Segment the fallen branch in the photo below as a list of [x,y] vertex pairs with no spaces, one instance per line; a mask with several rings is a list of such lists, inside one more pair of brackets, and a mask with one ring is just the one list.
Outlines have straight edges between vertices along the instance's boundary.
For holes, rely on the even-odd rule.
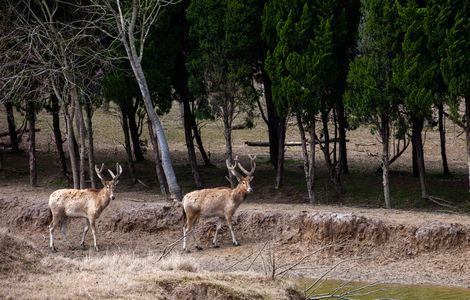
[[432,196],[429,196],[425,199],[429,200],[434,203],[440,206],[446,207],[452,209],[457,209],[457,207],[452,205],[451,202],[444,199]]
[[[270,145],[268,141],[245,141],[245,144],[248,146],[265,147],[269,147],[269,145]],[[300,142],[293,141],[291,142],[287,142],[286,141],[285,146],[300,146],[303,144]],[[326,142],[323,140],[320,141],[315,141],[315,144],[324,143]],[[339,139],[331,139],[330,142],[339,142]],[[349,140],[346,140],[346,142],[349,142]],[[309,143],[307,140],[307,144]]]
[[158,259],[157,261],[159,261],[161,260],[170,254],[176,246],[177,242],[178,243],[190,234],[193,230],[192,228],[191,230],[186,233],[186,234],[179,238],[169,245],[165,246],[165,247],[161,255]]

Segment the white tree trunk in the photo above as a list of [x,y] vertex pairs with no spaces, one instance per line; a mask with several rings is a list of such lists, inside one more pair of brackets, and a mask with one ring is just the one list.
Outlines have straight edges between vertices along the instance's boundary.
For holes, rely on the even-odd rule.
[[172,166],[169,147],[164,131],[163,127],[157,114],[154,109],[149,89],[139,58],[131,54],[133,53],[128,52],[129,59],[141,91],[147,113],[155,130],[161,154],[162,165],[169,189],[170,195],[173,199],[182,200],[182,193]]
[[388,117],[382,117],[380,130],[381,134],[383,150],[382,151],[382,168],[383,190],[386,209],[391,209],[390,191],[389,182],[389,139],[390,133],[389,135],[390,130],[389,126]]

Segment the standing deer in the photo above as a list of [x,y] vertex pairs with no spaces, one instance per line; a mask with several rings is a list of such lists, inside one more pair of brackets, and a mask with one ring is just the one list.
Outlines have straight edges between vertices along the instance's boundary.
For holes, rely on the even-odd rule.
[[[235,236],[232,225],[232,218],[237,209],[245,199],[249,193],[254,192],[249,183],[254,179],[253,175],[256,168],[255,156],[249,155],[251,162],[251,169],[248,173],[238,161],[238,157],[235,158],[235,162],[232,166],[227,159],[226,164],[228,170],[238,179],[238,185],[233,189],[226,187],[220,187],[193,191],[185,195],[183,199],[183,214],[186,220],[183,230],[183,250],[187,252],[186,243],[187,234],[191,233],[196,244],[196,249],[202,250],[194,234],[194,226],[200,217],[219,217],[212,244],[216,248],[218,247],[217,238],[218,232],[222,225],[224,218],[225,218],[231,233],[233,245],[238,246],[240,245]],[[241,176],[235,169],[237,165],[244,172],[246,176]]]
[[54,191],[49,198],[49,207],[52,214],[52,221],[49,226],[50,236],[50,247],[52,251],[56,251],[53,239],[53,232],[56,225],[61,224],[61,229],[64,239],[67,240],[66,231],[68,218],[85,218],[86,220],[80,244],[81,248],[85,249],[85,238],[90,226],[92,231],[95,251],[99,251],[96,240],[95,227],[95,222],[99,217],[102,212],[108,205],[110,201],[115,199],[114,190],[119,181],[118,179],[122,173],[122,168],[117,162],[116,167],[116,176],[109,168],[108,170],[113,180],[105,180],[102,173],[105,164],[102,164],[100,170],[95,164],[95,170],[103,185],[103,189],[62,189]]

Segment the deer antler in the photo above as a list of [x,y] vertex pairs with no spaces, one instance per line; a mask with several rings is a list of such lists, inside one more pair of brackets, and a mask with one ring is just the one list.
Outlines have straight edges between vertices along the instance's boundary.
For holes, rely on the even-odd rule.
[[108,171],[112,177],[113,181],[115,181],[119,178],[122,173],[122,167],[118,164],[120,163],[116,163],[116,175],[114,175],[114,173],[110,170],[108,168]]
[[251,165],[251,169],[252,170],[248,171],[238,162],[237,163],[239,168],[244,172],[246,176],[251,176],[253,175],[256,168],[256,164],[255,159],[256,161],[256,155],[251,155],[250,153],[249,158],[250,156]]
[[235,169],[238,163],[238,156],[236,156],[234,160],[234,164],[232,165],[230,165],[229,161],[227,158],[226,163],[227,169],[235,176],[236,176],[239,181],[242,177],[241,174],[236,171]]
[[98,165],[95,164],[95,170],[97,174],[97,175],[101,180],[105,180],[102,175],[102,172],[104,167],[104,163],[103,162],[100,169],[98,169]]

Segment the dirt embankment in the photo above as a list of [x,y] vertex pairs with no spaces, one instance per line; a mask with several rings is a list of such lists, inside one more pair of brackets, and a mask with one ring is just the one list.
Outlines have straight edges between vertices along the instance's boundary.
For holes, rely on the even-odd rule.
[[[276,210],[266,211],[245,209],[237,213],[234,219],[237,235],[243,236],[248,242],[270,240],[274,235],[280,244],[321,244],[332,243],[336,244],[327,251],[331,254],[344,255],[372,254],[379,253],[393,257],[412,257],[424,252],[465,249],[470,249],[470,225],[432,220],[413,223],[397,223],[392,220],[385,220],[363,216],[357,213],[314,211]],[[171,233],[180,232],[182,227],[182,210],[180,206],[162,202],[154,203],[139,203],[128,201],[119,201],[112,205],[100,220],[99,227],[104,231],[125,233],[137,231],[144,233]],[[46,201],[38,201],[15,198],[0,198],[0,213],[2,217],[0,221],[8,227],[14,226],[19,228],[38,229],[44,230],[51,220]],[[212,237],[216,220],[207,219],[201,222],[200,229],[202,241],[209,243]],[[222,233],[228,229],[224,226]]]

